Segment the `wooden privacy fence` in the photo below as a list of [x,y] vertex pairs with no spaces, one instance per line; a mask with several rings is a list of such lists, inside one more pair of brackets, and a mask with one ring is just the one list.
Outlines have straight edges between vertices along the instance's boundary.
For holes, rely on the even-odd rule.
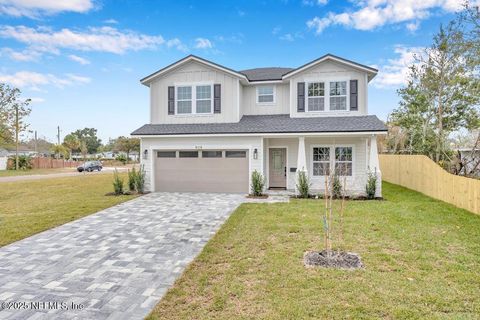
[[82,162],[69,160],[59,159],[48,158],[34,157],[36,158],[32,158],[31,163],[33,168],[36,169],[61,168],[70,167],[75,167],[79,166]]
[[480,215],[480,180],[453,175],[446,171],[426,156],[420,155],[379,155],[381,172],[383,180],[406,187],[425,194],[433,198],[441,200]]

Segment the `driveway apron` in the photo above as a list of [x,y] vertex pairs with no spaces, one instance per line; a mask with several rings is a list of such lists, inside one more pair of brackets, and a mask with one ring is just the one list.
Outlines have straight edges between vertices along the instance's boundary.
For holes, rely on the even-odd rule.
[[235,208],[246,199],[243,195],[233,194],[180,193],[152,193],[14,243],[0,249],[0,319],[141,319],[147,315],[184,269],[194,258]]

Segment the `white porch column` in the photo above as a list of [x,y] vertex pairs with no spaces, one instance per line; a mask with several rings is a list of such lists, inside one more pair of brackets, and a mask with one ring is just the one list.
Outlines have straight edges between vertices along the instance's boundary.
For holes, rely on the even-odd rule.
[[377,197],[381,197],[382,195],[381,184],[381,174],[378,156],[377,140],[375,135],[371,135],[373,136],[370,139],[370,146],[369,163],[369,167],[370,171],[375,172],[377,177],[376,192],[375,196]]
[[299,137],[298,151],[297,160],[297,172],[302,171],[308,172],[307,171],[306,157],[305,144],[305,137],[301,136],[302,137]]

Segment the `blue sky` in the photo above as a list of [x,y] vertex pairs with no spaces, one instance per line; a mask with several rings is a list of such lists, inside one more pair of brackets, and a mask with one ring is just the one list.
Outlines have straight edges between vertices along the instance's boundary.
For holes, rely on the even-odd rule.
[[238,70],[256,67],[275,66],[296,67],[325,54],[330,53],[365,64],[377,67],[381,71],[369,87],[369,112],[385,119],[398,102],[396,91],[404,81],[407,64],[412,62],[413,54],[429,44],[439,25],[452,19],[463,0],[374,0],[352,1],[315,0],[251,1],[178,1],[76,0],[67,1],[49,0],[0,0],[0,81],[20,87],[26,97],[33,99],[30,129],[38,131],[39,136],[55,141],[57,124],[62,128],[62,136],[78,128],[95,127],[104,141],[120,135],[127,135],[136,128],[148,122],[149,102],[148,88],[141,85],[139,79],[191,53]]

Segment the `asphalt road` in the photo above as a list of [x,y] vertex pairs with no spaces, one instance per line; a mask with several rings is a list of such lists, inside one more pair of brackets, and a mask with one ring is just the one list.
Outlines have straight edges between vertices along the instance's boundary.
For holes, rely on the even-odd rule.
[[[57,173],[51,174],[26,175],[16,176],[0,177],[0,182],[12,182],[21,181],[36,180],[56,178],[62,177],[66,177],[86,175],[91,175],[111,173],[116,169],[113,167],[104,167],[99,173],[98,171],[92,172],[83,172],[81,173],[76,171],[72,172]],[[128,168],[123,167],[121,168],[117,168],[118,172],[123,172],[128,170]]]

